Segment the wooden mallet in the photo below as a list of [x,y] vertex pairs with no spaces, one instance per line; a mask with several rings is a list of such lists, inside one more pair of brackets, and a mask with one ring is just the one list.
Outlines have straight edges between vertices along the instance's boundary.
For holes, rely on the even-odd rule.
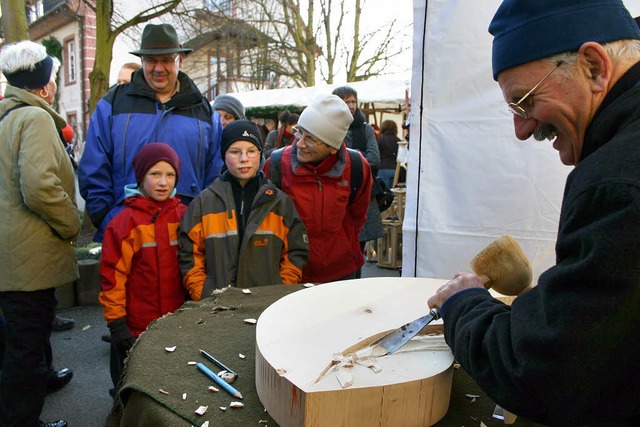
[[519,295],[531,289],[532,275],[532,270],[530,264],[526,255],[517,241],[512,237],[508,235],[503,235],[491,243],[482,250],[471,260],[470,264],[473,272],[482,278],[486,289],[491,288],[500,293],[507,296],[514,296]]

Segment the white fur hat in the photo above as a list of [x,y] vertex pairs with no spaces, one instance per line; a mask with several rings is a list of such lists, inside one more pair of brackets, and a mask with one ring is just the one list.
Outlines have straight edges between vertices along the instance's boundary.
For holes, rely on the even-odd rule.
[[353,121],[353,117],[347,105],[342,99],[335,95],[328,95],[328,96],[315,101],[304,109],[299,118],[298,125],[302,128],[315,136],[326,144],[336,149],[340,149],[342,143],[346,135],[350,125]]

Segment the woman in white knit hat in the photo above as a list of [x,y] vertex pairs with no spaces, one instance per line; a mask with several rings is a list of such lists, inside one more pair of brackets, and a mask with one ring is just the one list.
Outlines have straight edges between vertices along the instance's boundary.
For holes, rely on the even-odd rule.
[[[322,283],[344,279],[355,278],[355,272],[365,263],[360,247],[358,235],[365,221],[370,199],[372,180],[369,164],[360,153],[347,149],[343,141],[353,118],[346,104],[338,96],[330,95],[314,102],[305,109],[300,116],[296,130],[296,141],[291,145],[273,152],[264,169],[268,176],[286,193],[294,200],[297,209],[308,230],[310,249],[309,260],[303,271],[302,281],[307,282]],[[352,176],[352,167],[359,168],[359,176]],[[357,180],[360,184],[352,192],[352,186]],[[275,174],[280,176],[274,180]]]

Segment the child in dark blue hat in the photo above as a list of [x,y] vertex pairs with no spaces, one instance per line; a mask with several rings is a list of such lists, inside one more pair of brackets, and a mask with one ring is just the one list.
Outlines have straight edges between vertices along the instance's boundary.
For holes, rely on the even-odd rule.
[[191,202],[179,226],[180,252],[180,266],[186,286],[194,300],[211,296],[215,290],[229,286],[250,287],[266,285],[300,283],[302,276],[302,270],[307,261],[309,249],[306,229],[295,208],[293,201],[266,178],[261,169],[263,144],[261,134],[256,124],[247,120],[237,120],[228,124],[222,132],[221,151],[227,170]]

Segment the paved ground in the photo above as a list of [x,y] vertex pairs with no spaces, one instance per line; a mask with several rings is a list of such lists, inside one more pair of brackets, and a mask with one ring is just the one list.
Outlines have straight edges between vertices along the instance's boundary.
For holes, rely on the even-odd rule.
[[[113,401],[107,390],[112,386],[109,374],[109,345],[101,341],[101,336],[109,331],[102,317],[101,306],[82,306],[58,311],[61,316],[75,319],[76,325],[70,331],[52,332],[52,343],[54,358],[54,365],[56,369],[67,367],[74,371],[74,378],[67,386],[47,397],[41,419],[48,421],[56,420],[61,418],[67,420],[70,427],[103,427]],[[375,263],[367,262],[363,269],[363,277],[399,277],[399,271],[377,267]]]

